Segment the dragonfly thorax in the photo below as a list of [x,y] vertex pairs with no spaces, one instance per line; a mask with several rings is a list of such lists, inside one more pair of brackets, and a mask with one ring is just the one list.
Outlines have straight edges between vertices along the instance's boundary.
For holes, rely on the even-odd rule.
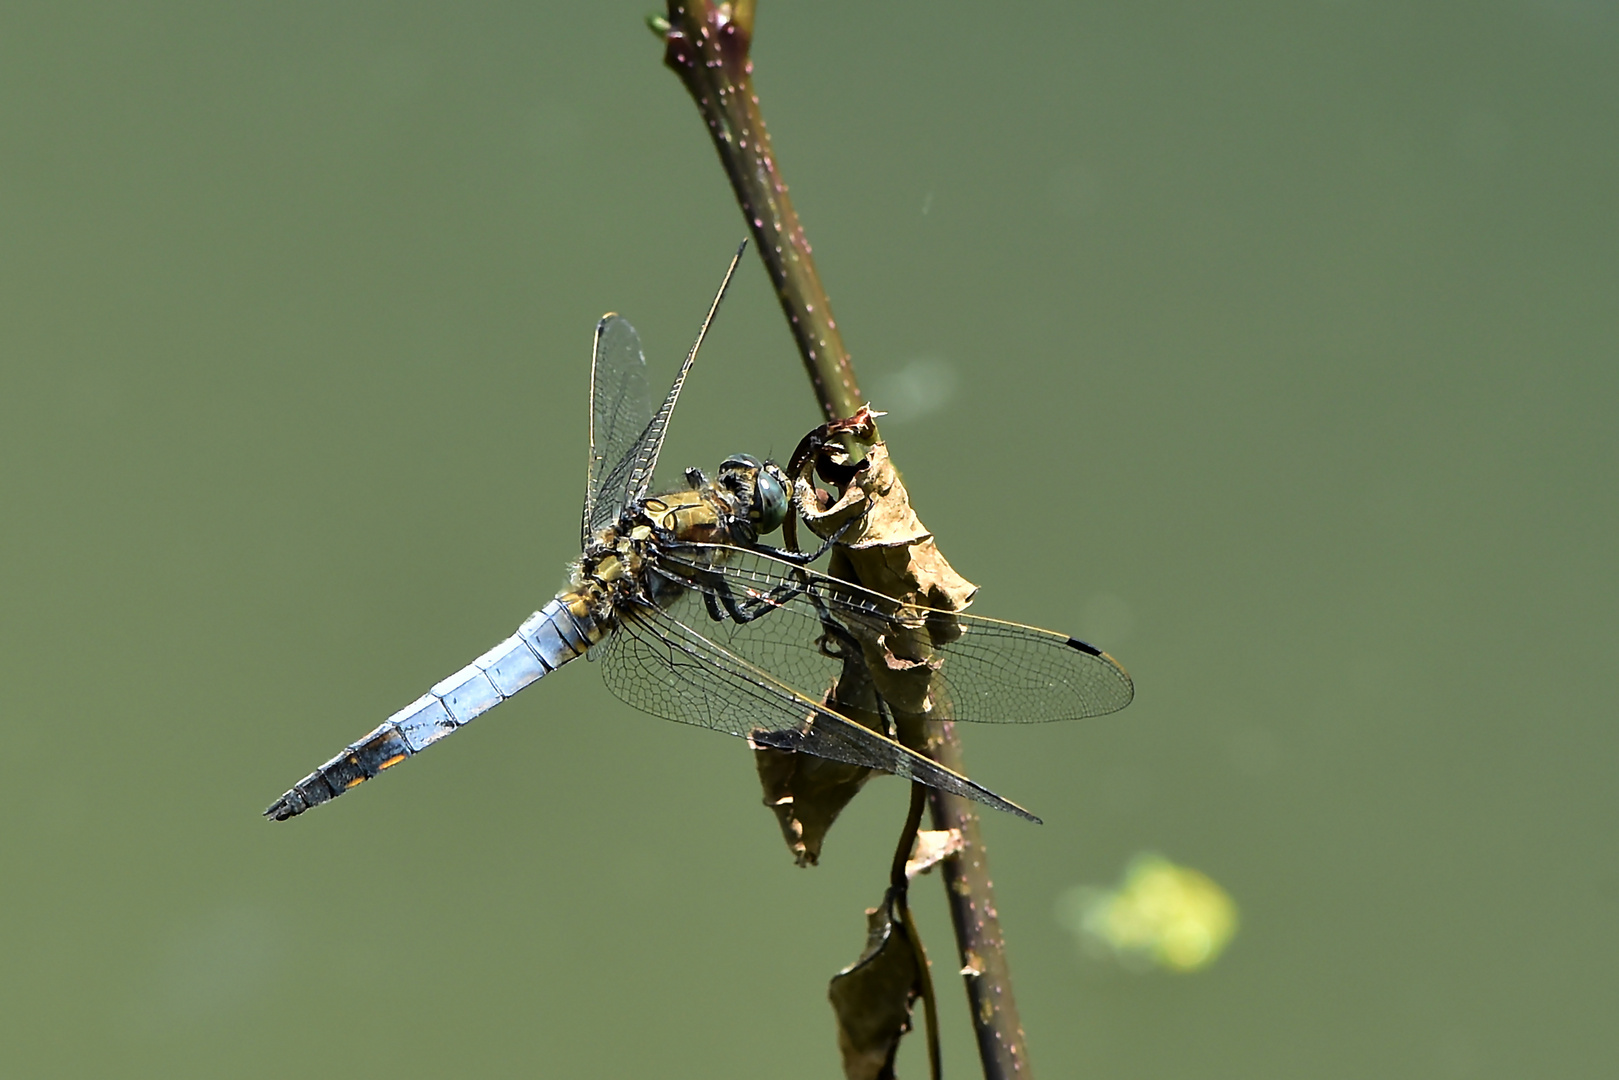
[[614,531],[618,537],[630,537],[642,528],[650,531],[639,537],[682,542],[747,546],[782,526],[789,509],[787,479],[778,466],[741,453],[725,459],[712,481],[695,468],[686,472],[692,488],[644,498],[624,508]]
[[667,577],[656,572],[660,551],[679,545],[703,545],[705,560],[714,558],[727,547],[750,547],[759,537],[780,527],[789,508],[786,478],[775,465],[741,453],[725,459],[712,481],[696,469],[687,472],[694,485],[687,489],[643,498],[626,506],[615,523],[592,536],[576,567],[569,595],[584,598],[609,623],[614,604],[629,600],[661,606],[673,597]]

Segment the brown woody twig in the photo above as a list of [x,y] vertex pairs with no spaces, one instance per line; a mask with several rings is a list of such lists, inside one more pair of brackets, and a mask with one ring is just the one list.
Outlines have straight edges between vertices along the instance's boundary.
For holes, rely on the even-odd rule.
[[850,416],[862,402],[849,358],[812,259],[811,251],[773,154],[751,78],[750,52],[754,6],[751,2],[715,4],[702,0],[684,4],[669,0],[667,19],[654,20],[653,28],[666,40],[665,63],[678,74],[699,107],[779,298],[827,420]]

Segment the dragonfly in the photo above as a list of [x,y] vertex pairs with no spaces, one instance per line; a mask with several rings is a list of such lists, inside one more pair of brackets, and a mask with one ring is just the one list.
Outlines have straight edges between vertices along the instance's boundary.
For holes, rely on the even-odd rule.
[[1122,666],[1100,649],[1067,635],[1009,622],[906,604],[809,567],[837,538],[812,553],[773,547],[760,540],[782,526],[792,508],[789,478],[776,464],[743,453],[724,458],[713,477],[686,468],[684,486],[654,494],[654,473],[675,406],[743,252],[739,248],[661,407],[652,408],[644,352],[633,325],[617,314],[604,315],[595,328],[590,396],[589,460],[581,533],[582,551],[565,588],[508,636],[296,783],[264,812],[282,821],[321,805],[426,749],[580,655],[598,661],[608,689],[625,703],[653,715],[744,737],[754,747],[802,753],[893,774],[1038,822],[1027,810],[901,744],[891,721],[882,732],[849,717],[857,709],[818,687],[835,686],[857,652],[856,642],[948,623],[951,634],[934,645],[940,662],[932,681],[939,719],[1016,723],[1096,716],[1123,708],[1133,697],[1133,684]]

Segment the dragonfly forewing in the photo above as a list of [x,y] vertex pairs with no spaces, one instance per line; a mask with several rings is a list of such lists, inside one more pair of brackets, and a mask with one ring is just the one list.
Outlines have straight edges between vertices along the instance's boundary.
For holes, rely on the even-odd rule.
[[798,686],[816,687],[837,676],[841,661],[821,647],[828,617],[862,643],[893,647],[905,660],[928,660],[936,669],[931,680],[936,719],[997,723],[1045,722],[1100,716],[1122,709],[1133,699],[1133,684],[1126,670],[1105,652],[1067,635],[1026,625],[905,603],[813,570],[797,567],[762,552],[711,550],[716,546],[693,544],[667,550],[659,564],[664,572],[681,575],[691,589],[727,595],[734,604],[752,605],[758,614],[749,621],[728,620],[704,629],[727,648]]
[[668,427],[685,382],[731,282],[746,247],[745,239],[734,255],[694,341],[664,401],[647,425],[645,433],[625,462],[629,467],[627,481],[627,499],[631,502],[641,499],[649,493]]
[[626,506],[644,497],[649,491],[672,415],[686,380],[745,249],[745,240],[732,260],[700,328],[699,333],[661,406],[653,413],[646,388],[645,363],[638,335],[628,321],[617,315],[607,315],[598,324],[593,354],[590,464],[582,523],[582,540],[587,544],[599,530],[613,523]]
[[634,450],[644,436],[653,415],[644,354],[638,334],[628,320],[611,313],[597,323],[592,356],[590,442],[586,496],[582,517],[582,542],[587,542],[599,529],[615,520],[625,503],[625,493]]

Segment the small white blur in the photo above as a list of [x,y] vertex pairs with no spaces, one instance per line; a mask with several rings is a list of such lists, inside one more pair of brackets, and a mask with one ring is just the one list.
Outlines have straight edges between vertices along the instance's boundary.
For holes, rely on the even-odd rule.
[[885,411],[889,418],[886,422],[904,422],[924,417],[942,410],[956,394],[958,378],[954,365],[939,356],[921,356],[910,361],[896,371],[878,376],[872,384],[870,399],[874,407]]

